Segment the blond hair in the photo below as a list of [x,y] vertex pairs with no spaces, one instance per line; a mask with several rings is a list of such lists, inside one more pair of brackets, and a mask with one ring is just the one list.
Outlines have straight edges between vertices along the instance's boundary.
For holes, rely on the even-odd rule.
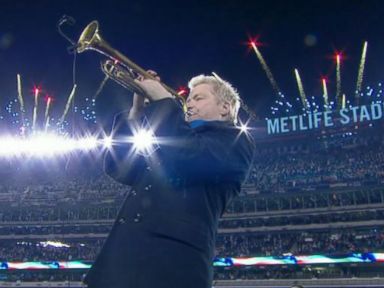
[[240,106],[240,97],[236,89],[228,82],[222,79],[215,74],[213,76],[209,76],[201,74],[201,75],[196,76],[191,79],[188,84],[189,89],[192,89],[197,86],[203,84],[208,84],[212,88],[212,92],[218,97],[220,101],[224,101],[229,103],[230,107],[229,116],[229,120],[233,121],[236,125],[237,121],[237,117]]

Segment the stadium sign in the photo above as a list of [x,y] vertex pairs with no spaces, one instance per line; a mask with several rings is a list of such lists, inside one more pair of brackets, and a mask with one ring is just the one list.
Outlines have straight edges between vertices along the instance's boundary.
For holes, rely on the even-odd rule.
[[339,111],[334,111],[312,112],[303,114],[270,119],[266,120],[268,134],[276,134],[310,130],[315,129],[331,127],[338,125],[346,125],[363,122],[379,120],[383,118],[383,113],[384,107],[383,103],[373,103],[369,105],[363,105],[340,109]]

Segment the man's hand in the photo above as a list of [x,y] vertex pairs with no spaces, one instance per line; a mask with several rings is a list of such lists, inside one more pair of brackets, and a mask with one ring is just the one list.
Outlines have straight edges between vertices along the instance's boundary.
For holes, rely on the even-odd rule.
[[133,101],[131,109],[130,108],[128,119],[137,119],[139,118],[144,107],[145,99],[143,96],[136,93],[134,93],[133,97]]
[[156,80],[149,79],[145,79],[142,77],[138,77],[140,78],[133,80],[145,91],[146,95],[145,96],[149,98],[150,101],[157,101],[166,98],[173,98],[172,94],[167,91],[160,83],[160,78],[155,71],[147,70],[148,73],[156,78]]

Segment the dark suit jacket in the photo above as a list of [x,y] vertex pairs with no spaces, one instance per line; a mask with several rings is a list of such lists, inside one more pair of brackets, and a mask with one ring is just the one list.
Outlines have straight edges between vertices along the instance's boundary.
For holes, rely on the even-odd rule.
[[[212,262],[214,250],[215,236],[219,219],[229,201],[238,194],[252,161],[254,146],[248,135],[228,122],[214,121],[193,129],[184,120],[183,112],[173,99],[165,99],[149,104],[144,113],[144,122],[128,122],[126,113],[119,114],[115,119],[113,131],[114,147],[106,156],[105,171],[116,180],[132,187],[125,200],[109,236],[97,259],[85,280],[89,287],[118,288],[211,288],[212,274]],[[129,141],[136,128],[147,123],[155,133],[159,148],[148,157],[135,153],[133,146]]]

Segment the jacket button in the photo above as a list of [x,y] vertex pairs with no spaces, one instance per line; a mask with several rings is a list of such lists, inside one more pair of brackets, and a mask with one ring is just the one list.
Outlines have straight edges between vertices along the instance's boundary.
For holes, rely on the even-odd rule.
[[126,221],[124,217],[122,217],[118,219],[118,223],[121,224],[127,223],[126,222]]
[[142,217],[143,216],[139,213],[138,212],[133,220],[135,223],[139,223],[141,221]]

